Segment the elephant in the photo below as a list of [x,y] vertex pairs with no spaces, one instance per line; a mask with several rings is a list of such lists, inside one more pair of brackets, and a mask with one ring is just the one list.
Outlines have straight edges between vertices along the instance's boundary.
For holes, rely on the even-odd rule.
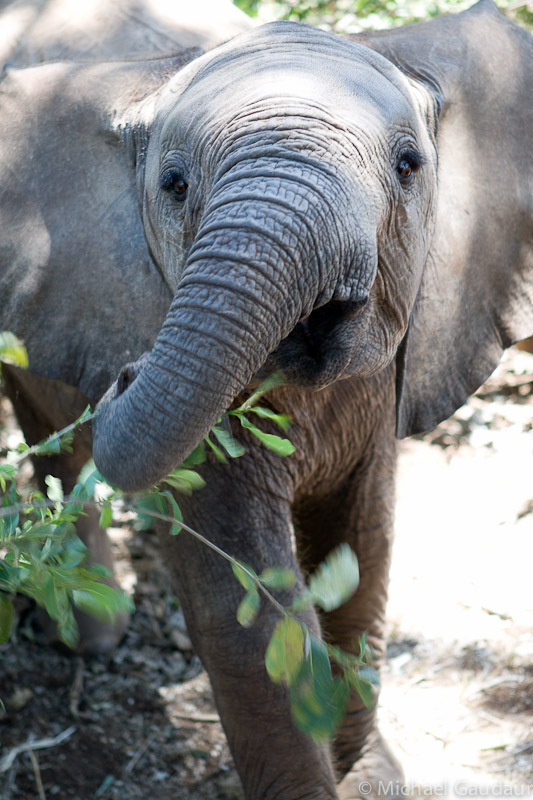
[[[206,486],[180,502],[185,522],[258,571],[273,565],[292,568],[298,581],[284,596],[288,603],[303,589],[307,577],[334,546],[347,542],[357,554],[361,578],[356,594],[340,608],[329,613],[302,612],[302,620],[318,635],[350,652],[365,631],[378,661],[383,657],[387,584],[392,536],[397,439],[428,429],[454,412],[494,369],[504,348],[533,334],[532,169],[531,160],[533,45],[530,35],[503,17],[490,0],[482,0],[466,12],[393,30],[344,37],[288,21],[253,27],[213,50],[132,61],[61,62],[6,72],[0,87],[2,196],[0,326],[25,339],[32,373],[9,372],[7,387],[29,436],[76,413],[83,397],[100,402],[93,428],[93,455],[100,470],[111,482],[132,493],[152,485],[183,461],[227,409],[242,402],[264,377],[281,370],[285,382],[266,395],[269,408],[290,415],[294,456],[282,460],[241,430],[231,429],[247,451],[229,466],[210,459],[200,467]],[[354,693],[334,741],[320,745],[293,726],[286,690],[268,680],[263,657],[278,614],[264,603],[254,624],[244,632],[234,617],[243,592],[226,562],[183,533],[160,537],[194,645],[209,675],[217,707],[247,798],[255,800],[350,800],[386,781],[401,785],[401,768],[378,730],[375,714]]]

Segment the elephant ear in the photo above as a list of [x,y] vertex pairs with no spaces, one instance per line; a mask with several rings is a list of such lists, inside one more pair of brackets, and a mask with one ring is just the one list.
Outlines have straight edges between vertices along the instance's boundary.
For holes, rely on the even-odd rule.
[[363,42],[382,53],[408,76],[425,85],[436,102],[438,117],[436,139],[438,155],[438,201],[435,229],[418,296],[398,358],[397,432],[400,437],[428,430],[454,412],[482,384],[498,364],[503,349],[533,333],[533,157],[533,37],[500,14],[492,2],[484,0],[464,13],[363,38]]
[[0,330],[10,330],[25,341],[32,372],[73,385],[97,401],[124,363],[134,360],[151,347],[170,303],[171,293],[150,255],[144,238],[137,185],[152,112],[151,99],[166,80],[201,51],[197,48],[173,58],[142,62],[87,64],[63,62],[19,70],[8,70],[0,84],[0,254]]

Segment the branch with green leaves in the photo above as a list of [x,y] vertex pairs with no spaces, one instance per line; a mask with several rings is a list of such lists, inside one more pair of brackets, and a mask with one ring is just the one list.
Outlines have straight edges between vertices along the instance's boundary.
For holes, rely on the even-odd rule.
[[[295,448],[287,438],[263,431],[249,417],[270,421],[286,432],[291,419],[259,403],[264,394],[282,382],[279,375],[272,376],[239,407],[226,412],[187,459],[161,482],[170,488],[158,486],[131,499],[105,481],[92,461],[85,465],[71,494],[65,497],[60,480],[51,475],[46,478],[47,494],[33,491],[24,497],[17,484],[19,467],[27,457],[71,452],[75,430],[95,417],[88,407],[75,422],[31,448],[22,443],[1,453],[0,478],[0,642],[9,639],[14,613],[9,594],[23,593],[35,600],[57,624],[59,637],[70,647],[77,646],[78,632],[73,607],[106,621],[113,621],[118,614],[132,611],[131,598],[103,583],[108,574],[107,568],[89,563],[87,550],[75,533],[75,523],[89,506],[100,508],[100,527],[110,527],[117,512],[134,512],[140,530],[152,527],[155,519],[169,523],[172,535],[185,531],[229,562],[245,593],[236,611],[237,621],[246,629],[255,624],[263,597],[280,615],[267,648],[264,664],[272,681],[286,687],[295,724],[319,742],[332,737],[344,714],[350,690],[358,692],[366,705],[372,706],[378,679],[365,635],[360,640],[357,656],[323,642],[299,617],[314,604],[329,613],[347,601],[357,588],[359,579],[356,555],[344,544],[328,555],[289,607],[282,605],[272,592],[293,590],[298,580],[293,570],[274,566],[257,573],[186,524],[174,493],[188,494],[203,487],[205,482],[195,467],[205,461],[210,451],[219,462],[242,456],[245,449],[232,435],[228,419],[232,417],[264,446],[281,456],[291,455]],[[24,353],[12,335],[0,334],[0,359],[24,365]]]

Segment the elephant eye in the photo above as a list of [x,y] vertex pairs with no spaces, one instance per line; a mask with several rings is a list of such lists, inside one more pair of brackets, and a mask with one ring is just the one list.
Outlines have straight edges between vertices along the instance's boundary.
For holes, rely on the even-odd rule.
[[176,199],[181,202],[185,199],[188,187],[188,185],[181,173],[173,169],[165,171],[161,178],[161,188],[166,192],[172,195]]
[[397,163],[396,170],[400,180],[403,185],[407,185],[411,182],[415,172],[417,171],[421,164],[421,156],[413,151],[402,153]]

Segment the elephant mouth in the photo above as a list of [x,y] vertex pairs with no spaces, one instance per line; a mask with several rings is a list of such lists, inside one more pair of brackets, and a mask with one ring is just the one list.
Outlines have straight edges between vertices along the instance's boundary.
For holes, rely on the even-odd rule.
[[314,309],[309,316],[302,318],[269,358],[268,365],[282,370],[288,382],[320,389],[341,378],[351,361],[362,326],[363,312],[368,300],[366,296],[363,300],[351,301],[331,301],[319,308]]

